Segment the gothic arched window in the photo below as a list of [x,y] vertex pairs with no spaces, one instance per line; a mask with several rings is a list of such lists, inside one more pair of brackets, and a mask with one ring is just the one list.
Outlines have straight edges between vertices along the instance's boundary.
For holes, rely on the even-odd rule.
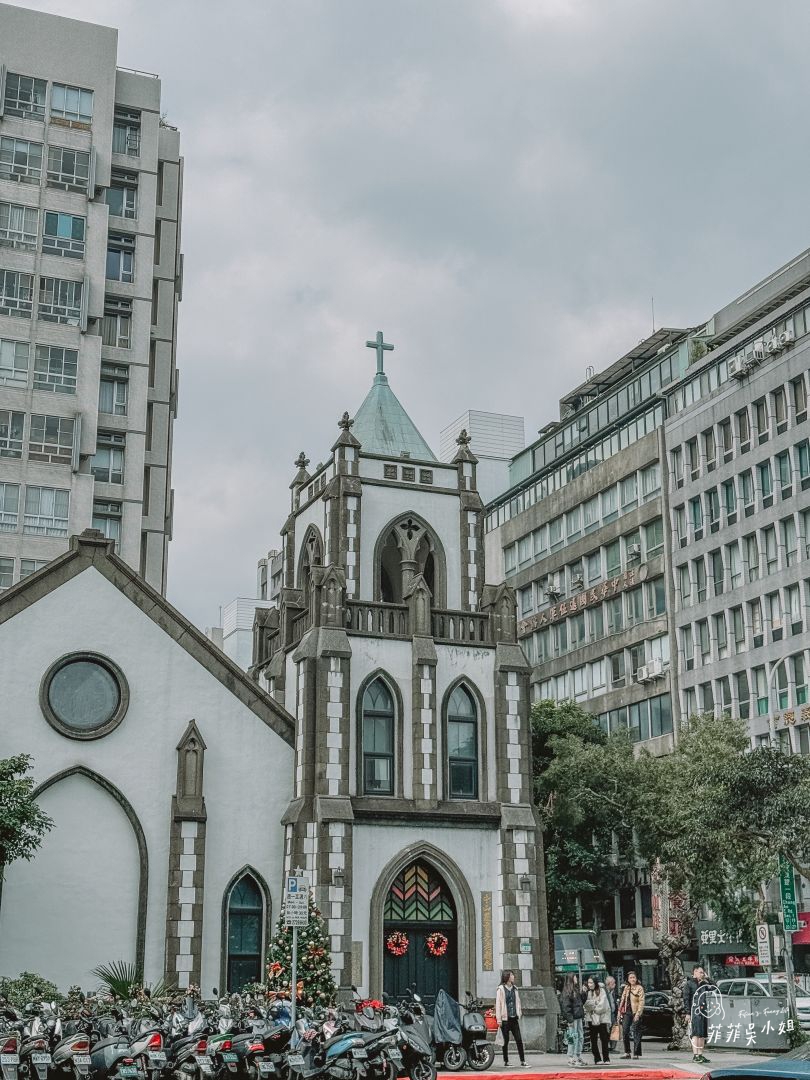
[[261,888],[253,876],[246,872],[235,882],[230,891],[227,907],[227,962],[226,969],[227,991],[238,992],[248,983],[261,981],[264,914],[264,902]]
[[363,694],[361,727],[362,749],[362,786],[364,795],[390,795],[394,793],[394,728],[395,716],[393,696],[382,678],[376,678],[366,688]]
[[474,697],[464,685],[458,685],[452,693],[447,708],[446,726],[448,755],[448,790],[450,798],[478,798],[478,712]]

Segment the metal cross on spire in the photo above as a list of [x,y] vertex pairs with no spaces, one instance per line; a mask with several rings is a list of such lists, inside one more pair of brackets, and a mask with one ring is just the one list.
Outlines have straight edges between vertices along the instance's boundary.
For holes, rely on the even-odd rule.
[[377,374],[380,375],[384,374],[384,351],[393,351],[394,347],[393,344],[384,343],[384,336],[382,331],[378,331],[375,340],[366,342],[366,347],[372,348],[376,350],[377,362]]

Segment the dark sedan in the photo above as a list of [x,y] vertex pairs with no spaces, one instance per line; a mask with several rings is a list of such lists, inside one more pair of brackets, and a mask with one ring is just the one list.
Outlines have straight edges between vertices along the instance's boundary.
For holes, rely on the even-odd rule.
[[653,991],[646,992],[643,1019],[643,1034],[648,1037],[666,1039],[671,1038],[673,1023],[673,1013],[670,994],[664,991]]

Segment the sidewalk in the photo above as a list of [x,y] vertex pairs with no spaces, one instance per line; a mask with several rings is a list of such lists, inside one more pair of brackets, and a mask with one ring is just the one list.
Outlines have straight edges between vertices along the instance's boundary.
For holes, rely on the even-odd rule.
[[490,1069],[484,1073],[467,1072],[451,1073],[441,1072],[442,1080],[481,1080],[485,1077],[494,1080],[519,1080],[535,1076],[568,1080],[578,1076],[582,1080],[685,1080],[702,1077],[711,1067],[747,1065],[768,1060],[774,1055],[719,1051],[708,1054],[712,1065],[704,1066],[693,1064],[691,1051],[670,1052],[653,1044],[644,1043],[644,1058],[634,1061],[624,1061],[619,1054],[611,1056],[611,1066],[594,1066],[590,1057],[584,1057],[586,1068],[570,1068],[565,1055],[552,1053],[527,1052],[528,1069],[517,1067],[514,1061],[505,1069],[499,1053]]

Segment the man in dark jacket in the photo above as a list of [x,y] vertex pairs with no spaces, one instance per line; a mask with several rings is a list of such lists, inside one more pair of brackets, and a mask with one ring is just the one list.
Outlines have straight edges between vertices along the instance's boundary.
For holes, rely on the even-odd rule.
[[685,1009],[688,1009],[690,1017],[690,1039],[693,1050],[693,1062],[701,1064],[710,1063],[703,1053],[708,1032],[708,1018],[715,1014],[719,992],[715,984],[710,980],[702,967],[698,964],[693,970],[693,979],[688,981],[684,996]]
[[569,1065],[584,1065],[581,1055],[584,1041],[584,1011],[583,998],[576,975],[568,975],[565,980],[563,989],[560,995],[560,1006],[561,1014],[567,1024],[566,1039]]

